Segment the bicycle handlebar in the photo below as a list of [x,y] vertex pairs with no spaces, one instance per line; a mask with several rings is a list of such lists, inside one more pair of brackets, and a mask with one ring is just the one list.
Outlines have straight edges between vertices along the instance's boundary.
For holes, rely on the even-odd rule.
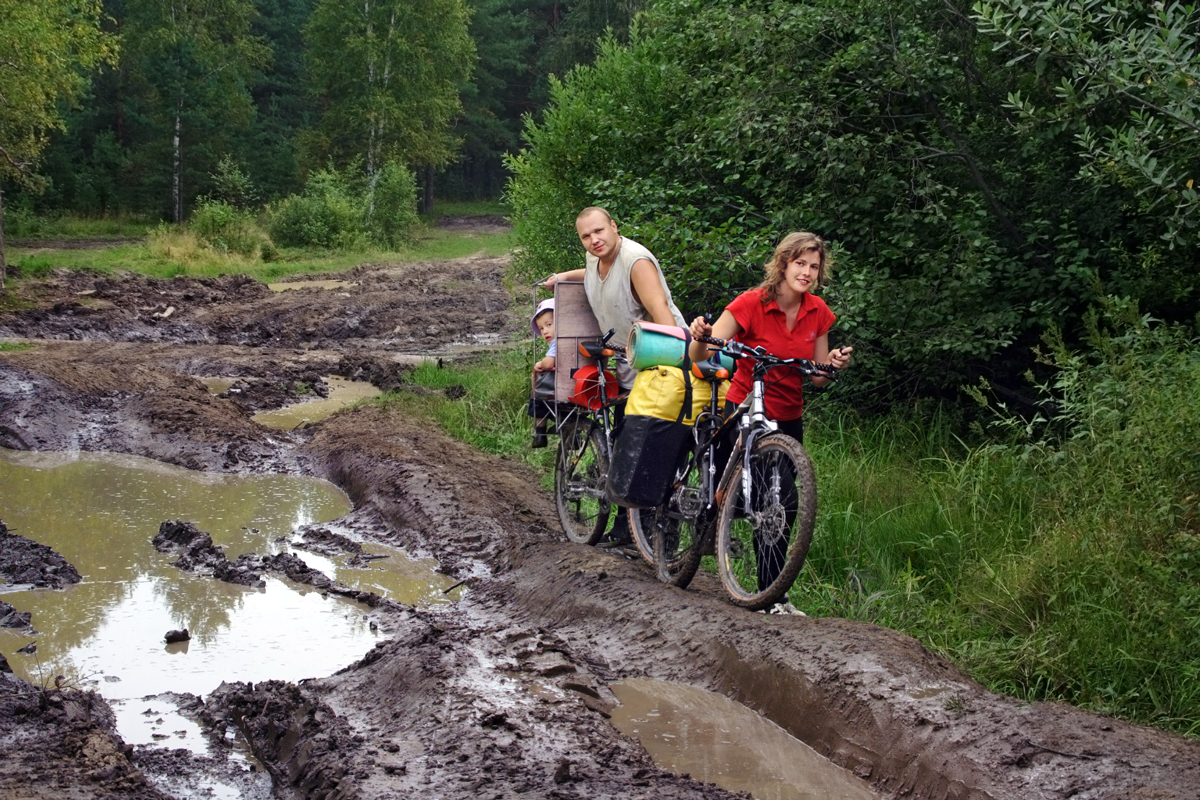
[[761,346],[752,347],[736,341],[709,336],[698,336],[693,338],[703,343],[714,345],[716,349],[736,359],[752,358],[768,369],[776,367],[789,367],[809,376],[818,376],[836,380],[837,368],[830,364],[824,364],[801,358],[782,358],[769,353]]

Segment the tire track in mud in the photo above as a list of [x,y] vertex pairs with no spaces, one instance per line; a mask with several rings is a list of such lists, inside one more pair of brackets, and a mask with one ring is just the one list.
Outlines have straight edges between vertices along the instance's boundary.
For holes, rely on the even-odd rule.
[[687,592],[657,584],[646,566],[611,553],[560,541],[550,499],[536,488],[532,472],[478,453],[395,413],[363,409],[329,421],[306,447],[314,462],[329,466],[331,479],[349,481],[352,498],[374,505],[404,533],[405,545],[431,551],[461,577],[486,572],[463,602],[462,612],[508,622],[520,630],[547,630],[568,643],[573,667],[604,684],[634,676],[678,681],[719,691],[753,708],[889,797],[971,798],[1086,797],[1090,798],[1189,797],[1200,783],[1200,743],[1108,719],[1059,704],[1025,704],[990,693],[906,635],[860,622],[751,614],[724,602],[713,579]]

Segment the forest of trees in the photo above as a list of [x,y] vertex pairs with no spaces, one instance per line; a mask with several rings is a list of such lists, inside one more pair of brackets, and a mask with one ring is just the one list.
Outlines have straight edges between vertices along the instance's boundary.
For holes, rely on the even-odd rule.
[[[0,182],[10,204],[37,212],[147,215],[169,220],[185,220],[199,197],[219,194],[222,170],[243,176],[255,202],[273,201],[301,191],[309,175],[329,168],[375,174],[391,159],[414,171],[423,185],[450,199],[497,199],[507,178],[501,156],[518,148],[522,115],[536,114],[548,97],[547,76],[592,59],[595,42],[607,27],[623,33],[637,4],[632,0],[407,0],[400,2],[347,0],[0,0],[0,156],[4,161]],[[58,65],[58,75],[34,66],[47,63]]]

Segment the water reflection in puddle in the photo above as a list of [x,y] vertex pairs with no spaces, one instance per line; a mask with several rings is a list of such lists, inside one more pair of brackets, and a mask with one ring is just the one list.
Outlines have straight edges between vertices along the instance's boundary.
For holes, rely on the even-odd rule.
[[326,290],[350,288],[359,285],[353,281],[329,279],[331,280],[309,280],[282,282],[268,283],[266,287],[275,292],[312,288]]
[[378,396],[382,391],[368,382],[350,380],[333,376],[323,378],[330,388],[329,396],[323,398],[317,398],[277,409],[261,412],[253,416],[253,420],[267,427],[278,430],[291,430],[303,424],[314,423],[326,418],[335,412],[359,400]]
[[320,571],[348,587],[361,591],[366,591],[408,605],[433,605],[454,602],[461,598],[463,589],[459,582],[446,575],[435,572],[438,563],[432,558],[413,558],[401,550],[374,543],[362,543],[364,553],[382,558],[371,560],[365,564],[354,564],[349,556],[337,556],[332,558],[298,549],[294,552],[310,567]]
[[622,705],[613,710],[612,722],[622,733],[638,738],[658,765],[677,774],[688,773],[697,780],[714,783],[730,791],[751,793],[756,800],[872,800],[878,797],[861,780],[826,759],[770,721],[763,718],[750,709],[723,696],[692,687],[648,679],[629,679],[611,686]]
[[[164,519],[187,519],[209,534],[231,560],[246,552],[270,554],[286,548],[275,540],[304,525],[333,521],[350,511],[349,499],[330,482],[294,476],[234,476],[194,472],[142,458],[110,454],[37,454],[0,450],[0,517],[16,532],[56,549],[82,573],[84,581],[61,592],[42,590],[8,592],[3,598],[21,611],[32,611],[36,637],[0,629],[0,648],[17,674],[36,683],[48,683],[61,673],[72,687],[95,688],[114,704],[119,731],[129,743],[202,748],[197,728],[179,716],[142,718],[148,702],[139,698],[171,691],[205,695],[224,681],[297,680],[331,674],[368,652],[378,636],[365,617],[368,607],[267,575],[265,590],[243,588],[183,572],[170,565],[173,557],[155,551],[150,542]],[[449,579],[426,571],[411,595],[439,593]],[[187,627],[191,641],[167,646],[165,632]],[[407,563],[401,550],[374,564]],[[33,639],[36,653],[15,652]],[[328,575],[341,581],[340,568]]]

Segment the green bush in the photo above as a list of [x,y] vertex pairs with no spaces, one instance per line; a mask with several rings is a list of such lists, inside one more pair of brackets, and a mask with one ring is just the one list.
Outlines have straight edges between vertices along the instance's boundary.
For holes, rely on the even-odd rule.
[[373,178],[358,175],[355,166],[340,171],[331,167],[311,175],[302,194],[289,196],[269,209],[269,228],[273,239],[281,245],[295,247],[316,247],[328,249],[353,249],[365,247],[369,242],[385,247],[397,247],[411,240],[420,221],[416,208],[416,185],[414,175],[402,164],[390,162]]
[[288,196],[269,210],[269,229],[272,239],[280,245],[294,247],[316,247],[328,249],[353,249],[364,244],[366,233],[364,225],[365,207],[361,193],[350,186],[347,177],[331,168],[313,174],[308,180],[303,194]]
[[268,260],[266,253],[273,253],[274,249],[265,233],[260,229],[250,215],[223,201],[202,198],[189,219],[188,226],[205,244],[222,252],[233,253],[252,258],[261,256]]
[[411,170],[396,162],[388,162],[376,178],[370,198],[367,226],[372,240],[385,247],[396,248],[411,241],[420,221],[417,211],[417,190],[415,178]]

